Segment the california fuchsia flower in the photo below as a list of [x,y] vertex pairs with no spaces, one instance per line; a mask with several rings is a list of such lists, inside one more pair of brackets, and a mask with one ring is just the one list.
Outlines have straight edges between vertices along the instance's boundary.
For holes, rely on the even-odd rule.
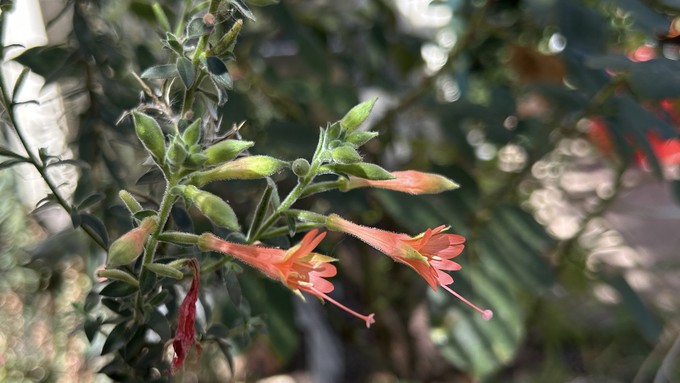
[[198,244],[201,249],[216,251],[230,255],[259,270],[269,277],[280,281],[294,292],[302,297],[300,292],[303,291],[329,301],[349,313],[365,321],[367,328],[374,322],[374,314],[362,315],[338,302],[327,295],[334,289],[333,284],[325,279],[336,275],[337,271],[335,266],[331,264],[335,259],[312,251],[325,237],[325,233],[317,234],[318,230],[312,230],[306,234],[299,244],[287,250],[280,249],[245,245],[225,241],[209,233],[202,234],[199,238]]
[[198,297],[199,277],[200,267],[196,259],[191,259],[189,264],[193,271],[193,278],[190,288],[181,304],[179,309],[177,329],[175,338],[171,341],[176,355],[172,362],[173,374],[183,365],[184,361],[192,346],[195,345],[198,352],[201,352],[200,344],[195,340],[195,328],[196,302]]
[[395,178],[386,180],[372,180],[351,176],[347,182],[340,188],[343,190],[349,190],[361,187],[371,187],[387,189],[404,192],[412,194],[434,194],[449,190],[455,189],[460,186],[448,178],[437,174],[427,173],[412,170],[391,172]]
[[492,310],[483,310],[470,302],[447,286],[453,282],[452,277],[444,271],[460,270],[461,266],[450,259],[459,255],[464,249],[465,238],[459,235],[442,233],[449,228],[443,225],[433,229],[429,229],[415,237],[411,237],[405,234],[396,233],[359,225],[344,219],[334,213],[327,218],[326,226],[331,230],[343,232],[354,236],[394,259],[411,267],[425,279],[432,289],[436,291],[437,284],[482,314],[484,320],[489,320],[493,315]]

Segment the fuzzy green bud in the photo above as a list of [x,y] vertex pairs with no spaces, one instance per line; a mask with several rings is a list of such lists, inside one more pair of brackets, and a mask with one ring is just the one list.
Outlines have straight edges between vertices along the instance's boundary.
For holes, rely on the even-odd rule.
[[359,162],[362,160],[362,156],[352,147],[348,145],[344,145],[333,149],[332,153],[332,157],[336,162],[344,164],[349,164]]
[[240,229],[237,218],[233,210],[226,201],[211,193],[201,190],[194,186],[190,185],[183,189],[184,196],[188,199],[212,222],[218,226],[227,228],[234,231],[238,231]]
[[172,167],[170,168],[179,168],[184,162],[187,158],[188,154],[185,148],[183,143],[178,140],[173,140],[167,151],[166,156],[166,163]]
[[104,269],[102,270],[98,270],[96,274],[98,277],[103,278],[114,280],[122,281],[131,285],[135,287],[139,287],[139,283],[135,277],[128,273],[122,270],[116,269]]
[[156,120],[145,114],[134,110],[132,113],[136,133],[141,142],[157,163],[162,164],[165,154],[165,136],[160,126]]
[[182,139],[185,144],[190,147],[197,144],[200,140],[201,136],[201,128],[202,122],[200,118],[190,124],[183,132]]
[[144,266],[147,267],[146,268],[158,275],[161,276],[173,278],[178,280],[183,279],[184,275],[181,271],[171,266],[165,264],[157,263],[151,263]]
[[205,149],[203,153],[207,158],[206,165],[209,166],[216,165],[223,162],[232,161],[240,153],[244,150],[253,146],[254,142],[250,141],[234,140],[228,139],[217,143]]
[[140,203],[136,200],[132,194],[125,190],[119,190],[119,197],[123,202],[127,208],[130,212],[130,213],[134,214],[144,209],[143,208]]
[[238,19],[227,33],[207,52],[208,55],[213,56],[220,56],[228,52],[232,51],[236,42],[236,39],[243,25],[243,19]]
[[306,159],[302,158],[297,158],[292,164],[291,168],[294,174],[299,177],[304,177],[308,173],[310,169],[310,165],[308,161]]
[[354,107],[344,116],[340,122],[342,129],[348,134],[352,133],[357,128],[364,122],[370,113],[374,105],[378,98],[373,98]]
[[259,155],[257,156],[243,157],[233,161],[225,163],[209,170],[195,173],[190,179],[189,183],[197,186],[201,186],[214,181],[232,179],[255,179],[267,177],[289,166],[287,162],[276,159],[272,157]]
[[158,227],[158,219],[155,217],[146,217],[138,227],[131,230],[113,242],[109,248],[108,254],[107,267],[116,267],[128,264],[138,258],[142,252],[146,240],[151,232],[152,232]]
[[346,137],[346,141],[356,147],[360,147],[380,134],[377,132],[354,132]]

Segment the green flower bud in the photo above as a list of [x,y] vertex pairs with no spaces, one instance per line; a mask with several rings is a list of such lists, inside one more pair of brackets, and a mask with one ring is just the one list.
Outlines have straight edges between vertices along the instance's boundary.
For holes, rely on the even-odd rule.
[[165,151],[165,137],[161,128],[157,121],[151,117],[143,113],[134,110],[132,113],[136,133],[141,142],[157,163],[161,164],[164,159]]
[[276,159],[272,157],[260,155],[240,158],[236,160],[222,164],[212,169],[195,173],[191,178],[189,183],[197,186],[201,186],[214,181],[232,179],[255,179],[267,177],[289,166],[287,162]]
[[150,233],[154,231],[158,225],[158,219],[155,217],[147,217],[141,222],[140,226],[131,230],[113,242],[109,248],[108,254],[107,267],[116,267],[128,264],[136,259],[142,253],[145,242]]
[[171,167],[176,169],[180,167],[184,162],[187,158],[188,154],[185,148],[183,143],[178,140],[173,140],[167,151],[166,156],[166,163]]
[[96,273],[98,277],[103,278],[114,280],[122,281],[131,285],[135,287],[139,287],[139,282],[130,274],[122,270],[116,269],[105,269],[99,270]]
[[200,140],[201,134],[201,128],[202,122],[200,118],[190,124],[183,132],[182,139],[185,144],[190,147],[197,144]]
[[332,152],[332,156],[335,161],[339,163],[345,164],[349,164],[359,162],[362,160],[362,156],[352,147],[348,145],[344,145],[346,146],[342,146],[335,148]]
[[223,162],[232,161],[240,153],[244,150],[253,146],[254,142],[250,141],[234,140],[229,139],[220,142],[205,149],[203,153],[207,156],[206,166],[216,165]]
[[207,156],[204,155],[206,154],[200,153],[193,153],[191,154],[190,154],[188,159],[185,163],[185,166],[195,169],[201,168],[206,165],[207,160]]
[[346,134],[350,134],[364,122],[370,113],[374,105],[378,98],[373,98],[354,107],[344,116],[340,122],[342,129],[345,130]]
[[123,202],[126,206],[130,213],[134,214],[144,209],[139,202],[130,193],[125,190],[119,190],[119,197]]
[[346,141],[356,147],[360,147],[380,134],[377,132],[354,132],[346,137]]
[[180,280],[184,278],[184,274],[179,270],[171,266],[165,264],[155,263],[151,263],[144,266],[151,271],[160,276],[168,277]]
[[188,199],[212,222],[218,226],[227,228],[234,231],[238,231],[240,229],[237,218],[233,210],[226,201],[211,193],[201,190],[194,186],[192,185],[186,187],[183,191],[184,196]]
[[295,160],[292,164],[292,169],[293,173],[299,177],[301,177],[305,176],[309,172],[310,166],[309,162],[305,159],[304,158],[300,158]]
[[243,25],[243,19],[238,19],[227,33],[207,52],[208,55],[213,56],[220,56],[228,52],[232,51],[236,42],[236,39]]

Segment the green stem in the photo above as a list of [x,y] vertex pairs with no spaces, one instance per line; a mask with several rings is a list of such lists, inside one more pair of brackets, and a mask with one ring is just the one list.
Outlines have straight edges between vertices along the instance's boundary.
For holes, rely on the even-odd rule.
[[342,179],[340,179],[333,181],[327,181],[315,183],[305,188],[301,194],[300,199],[308,197],[315,194],[331,190],[338,189],[344,183]]
[[[289,232],[289,228],[287,226],[275,228],[264,233],[260,235],[259,239],[264,239],[271,238],[283,235],[285,235]],[[297,231],[305,231],[325,226],[319,223],[311,222],[303,222],[301,223],[296,223],[295,227]]]
[[[5,86],[5,79],[0,72],[0,95],[4,107],[7,112],[9,123],[12,126],[28,156],[27,159],[39,173],[42,178],[45,182],[57,201],[68,214],[72,215],[74,211],[73,207],[62,197],[57,187],[48,175],[46,168],[40,159],[33,153],[23,132],[18,125],[14,114],[13,101],[9,100]],[[94,241],[94,242],[104,250],[108,250],[108,246],[91,227],[80,224],[80,226]]]

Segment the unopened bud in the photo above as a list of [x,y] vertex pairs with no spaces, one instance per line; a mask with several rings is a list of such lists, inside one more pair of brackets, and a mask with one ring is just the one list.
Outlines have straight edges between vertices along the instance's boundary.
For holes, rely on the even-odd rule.
[[251,156],[242,158],[229,162],[225,163],[212,169],[196,173],[191,178],[189,183],[197,186],[201,186],[214,181],[232,179],[255,179],[267,177],[289,166],[288,163],[269,156]]
[[201,190],[194,186],[190,185],[183,189],[184,196],[192,202],[208,219],[218,226],[227,228],[234,231],[240,230],[237,218],[233,210],[226,201],[215,195],[206,191]]
[[220,56],[228,52],[232,51],[236,42],[236,39],[241,29],[243,24],[243,20],[238,19],[227,33],[207,52],[208,55],[215,56]]
[[200,140],[201,134],[201,126],[202,122],[200,118],[190,124],[183,132],[182,139],[185,144],[190,147],[197,144]]
[[144,266],[151,271],[160,276],[168,277],[180,280],[183,279],[184,275],[182,272],[171,266],[165,264],[157,263],[151,263]]
[[244,150],[253,146],[254,142],[250,141],[234,140],[228,139],[217,143],[205,149],[203,153],[207,156],[206,166],[210,166],[220,164],[220,163],[233,160],[240,153]]
[[373,98],[354,107],[346,114],[340,122],[342,129],[345,130],[346,134],[349,134],[358,128],[366,119],[370,113],[374,105],[378,98]]
[[343,164],[350,164],[362,161],[362,157],[355,149],[348,145],[344,145],[346,146],[341,146],[333,149],[332,154],[332,158],[337,162]]
[[141,222],[140,226],[131,230],[113,242],[109,248],[107,264],[108,267],[116,267],[128,264],[138,258],[142,252],[146,240],[150,233],[154,231],[158,225],[158,219],[155,217],[147,217]]
[[104,278],[114,280],[122,281],[131,285],[135,287],[139,287],[139,282],[130,274],[122,270],[116,269],[104,269],[96,271],[97,277]]
[[188,154],[183,144],[177,140],[173,140],[172,144],[170,145],[166,154],[166,163],[172,167],[177,168],[182,165],[187,158]]
[[346,137],[346,141],[351,144],[359,147],[363,145],[380,134],[377,132],[354,132]]
[[123,202],[127,208],[130,212],[130,213],[134,214],[144,209],[139,202],[134,198],[134,196],[125,190],[119,190],[119,197]]
[[299,177],[304,177],[308,173],[310,169],[310,165],[308,161],[307,160],[303,158],[299,158],[294,161],[291,166],[293,173]]
[[215,25],[216,20],[215,16],[211,13],[207,12],[203,17],[203,23],[207,26],[211,27]]
[[157,121],[151,117],[143,113],[134,110],[132,113],[136,133],[141,142],[157,163],[161,164],[164,159],[165,151],[165,137],[161,128]]

